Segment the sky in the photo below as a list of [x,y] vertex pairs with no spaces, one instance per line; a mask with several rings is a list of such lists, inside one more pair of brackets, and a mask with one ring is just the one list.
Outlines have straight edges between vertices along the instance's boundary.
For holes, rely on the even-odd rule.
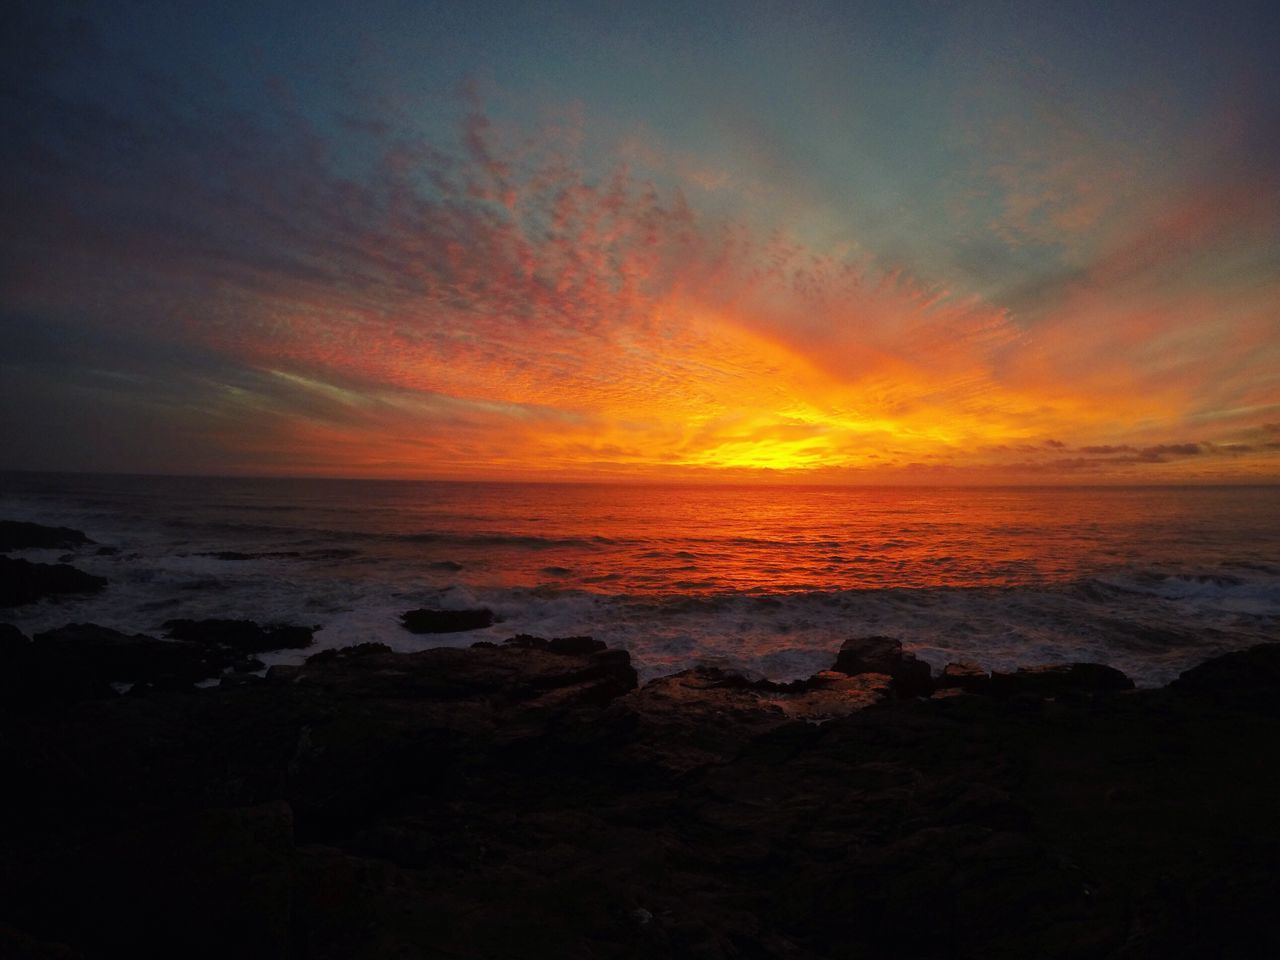
[[43,2],[6,4],[0,42],[0,469],[478,479],[769,480],[848,483],[1280,482],[1280,8],[1269,2],[501,3]]

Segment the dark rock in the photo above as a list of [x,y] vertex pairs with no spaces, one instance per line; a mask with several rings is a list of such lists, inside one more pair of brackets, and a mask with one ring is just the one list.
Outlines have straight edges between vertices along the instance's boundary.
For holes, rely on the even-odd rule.
[[1266,643],[1213,658],[1184,672],[1170,685],[1170,689],[1183,693],[1204,694],[1218,696],[1243,696],[1261,694],[1280,700],[1280,643]]
[[1073,663],[1020,668],[1013,673],[992,672],[988,689],[991,695],[1001,697],[1024,695],[1036,697],[1052,697],[1070,693],[1093,693],[1130,690],[1134,688],[1133,681],[1120,671],[1107,665],[1092,663]]
[[[0,722],[0,904],[0,950],[63,944],[81,956],[261,956],[311,960],[395,956],[630,958],[662,956],[760,960],[897,957],[1175,958],[1280,956],[1280,932],[1267,913],[1279,894],[1280,716],[1234,694],[1212,698],[1170,688],[1114,697],[897,699],[811,724],[792,720],[806,698],[889,687],[889,674],[825,672],[798,684],[776,684],[705,667],[637,688],[625,651],[556,652],[534,638],[518,643],[397,654],[373,645],[323,653],[256,683],[227,683],[196,695],[121,696]],[[0,652],[38,646],[0,629]]]
[[21,675],[27,670],[31,657],[32,641],[14,626],[6,623],[0,623],[0,696],[10,694],[30,681]]
[[[166,942],[185,945],[184,956],[215,958],[251,956],[284,960],[288,957],[295,853],[292,812],[286,802],[274,801],[254,806],[204,809],[191,818],[167,825],[153,837],[156,875],[164,877],[165,893],[153,907]],[[149,930],[144,935],[149,941],[155,931]],[[137,896],[149,895],[144,887]]]
[[285,649],[299,649],[311,645],[316,627],[281,624],[262,626],[250,620],[208,619],[197,621],[186,619],[167,620],[163,625],[170,639],[191,641],[200,644],[221,646],[243,653],[254,653]]
[[623,753],[627,762],[661,769],[678,775],[728,759],[739,753],[751,738],[789,722],[783,710],[750,687],[744,679],[713,667],[700,667],[653,679],[618,702],[613,709],[625,712],[638,731]]
[[107,580],[64,564],[52,565],[34,563],[23,560],[0,556],[0,607],[15,606],[34,602],[46,597],[67,594],[90,593],[102,590],[107,584]]
[[10,960],[82,960],[83,954],[62,943],[51,942],[34,937],[6,923],[0,922],[0,956]]
[[937,682],[938,690],[954,689],[969,693],[981,694],[989,692],[990,682],[990,675],[978,665],[966,662],[947,664]]
[[226,688],[231,688],[239,686],[250,686],[268,683],[265,677],[253,672],[242,673],[233,671],[222,676],[219,681],[219,687]]
[[731,759],[753,739],[796,721],[825,721],[849,715],[887,700],[891,681],[887,675],[866,673],[854,677],[830,671],[821,673],[807,682],[785,685],[749,678],[713,667],[700,667],[652,680],[616,703],[614,710],[626,712],[638,732],[625,754],[627,761],[654,767],[678,774]]
[[367,642],[346,647],[326,649],[307,658],[306,663],[311,664],[350,660],[356,658],[380,654],[387,654],[392,652],[390,647],[385,644],[372,642]]
[[871,636],[847,639],[842,645],[832,670],[853,676],[865,673],[886,674],[892,678],[894,692],[901,697],[927,696],[935,689],[929,666],[911,653],[903,650],[900,640],[883,636]]
[[518,635],[509,639],[504,643],[522,648],[546,650],[550,652],[571,655],[587,655],[605,650],[605,643],[586,636],[565,637],[548,639],[526,635]]
[[[850,913],[840,920],[857,928],[848,932],[875,945],[894,945],[901,956],[924,957],[988,955],[1054,957],[1105,956],[1123,935],[1122,927],[1104,922],[1076,870],[1056,860],[1022,832],[992,830],[968,824],[931,826],[877,847],[869,857],[863,857],[838,890]],[[876,949],[871,956],[889,955]]]
[[273,801],[261,805],[191,809],[165,813],[104,830],[90,839],[85,863],[72,865],[72,874],[61,881],[78,900],[71,912],[83,932],[85,952],[94,957],[183,957],[204,960],[232,957],[288,958],[295,850],[291,810],[285,802]]
[[4,625],[0,632],[0,716],[22,714],[37,708],[95,698],[116,696],[109,681],[96,670],[93,664],[52,656],[44,648],[39,647],[10,625]]
[[586,636],[552,638],[548,644],[548,650],[553,653],[569,655],[586,655],[603,651],[607,648],[605,643]]
[[157,690],[189,689],[194,682],[217,675],[228,662],[216,652],[195,644],[161,640],[143,635],[128,635],[92,624],[72,624],[39,634],[31,642],[7,624],[0,628],[0,698],[6,711],[21,713],[51,705],[117,696],[112,684],[132,684],[131,694]]
[[303,674],[303,665],[291,664],[276,664],[268,668],[264,679],[271,682],[284,684],[298,682]]
[[495,621],[492,611],[486,608],[471,610],[437,610],[421,608],[405,612],[401,617],[403,626],[411,632],[418,634],[432,634],[462,632],[490,627]]
[[502,702],[531,704],[605,703],[636,688],[636,675],[626,651],[604,649],[588,654],[552,653],[549,649],[511,644],[466,649],[436,648],[410,654],[392,653],[380,644],[368,644],[346,651],[323,651],[299,667],[272,667],[267,679],[299,684],[315,685],[350,696],[424,699],[452,701],[481,697]]
[[479,649],[438,648],[411,654],[365,651],[353,657],[313,658],[300,667],[270,669],[267,686],[286,696],[316,696],[329,707],[346,704],[341,713],[301,731],[289,766],[288,793],[302,831],[310,837],[346,831],[372,811],[395,805],[407,796],[444,790],[456,775],[453,756],[460,750],[477,762],[473,754],[496,750],[510,757],[509,763],[544,769],[582,764],[608,732],[590,720],[603,706],[635,688],[636,677],[625,651],[608,651],[575,657],[531,648],[505,646]]
[[58,549],[67,549],[95,543],[81,531],[63,527],[52,527],[34,523],[17,521],[0,521],[0,553],[15,549],[39,548]]
[[893,679],[885,674],[869,672],[851,676],[835,671],[823,671],[811,678],[809,683],[792,693],[774,697],[772,701],[792,719],[820,721],[848,715],[884,702],[890,698],[893,688]]
[[96,677],[107,682],[133,682],[168,687],[182,687],[216,675],[228,664],[227,659],[198,644],[182,641],[162,640],[141,634],[129,635],[93,624],[70,624],[61,628],[37,634],[34,639],[34,653],[47,663],[89,671]]
[[94,552],[96,556],[111,557],[118,556],[120,552],[119,548],[112,546],[103,546]]
[[6,651],[21,648],[32,641],[16,627],[7,623],[0,623],[0,657],[4,656]]

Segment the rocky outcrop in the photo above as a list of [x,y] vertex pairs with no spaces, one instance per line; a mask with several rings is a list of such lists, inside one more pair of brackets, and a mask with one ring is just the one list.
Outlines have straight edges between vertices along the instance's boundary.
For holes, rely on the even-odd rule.
[[[1280,795],[1280,716],[1238,696],[1206,696],[1180,681],[1168,690],[1123,691],[1093,670],[1066,672],[1102,680],[1088,696],[1056,696],[1045,685],[1013,697],[895,698],[892,674],[828,672],[788,685],[702,668],[637,687],[628,656],[587,638],[520,639],[400,655],[376,644],[323,653],[248,685],[88,701],[2,721],[0,759],[7,786],[0,794],[0,944],[86,956],[290,957],[294,960],[396,956],[789,958],[994,956],[1137,959],[1278,955],[1280,933],[1265,919],[1280,890],[1274,798]],[[1238,688],[1246,663],[1273,663],[1266,649],[1215,668],[1235,674],[1213,689]],[[799,704],[865,697],[871,708],[807,714]],[[35,646],[18,632],[0,630],[0,652]]]
[[69,594],[95,593],[106,587],[107,580],[62,563],[54,565],[29,562],[25,560],[0,556],[0,607],[10,607],[32,603],[45,598]]
[[410,654],[394,653],[381,644],[368,644],[346,651],[320,653],[298,667],[277,667],[268,672],[268,679],[318,687],[362,698],[414,699],[445,703],[480,698],[491,704],[509,703],[536,706],[605,703],[636,688],[636,673],[625,650],[607,650],[602,642],[588,650],[567,652],[560,641],[529,642],[534,638],[518,638],[503,644],[480,644],[468,649],[436,648]]
[[134,695],[148,691],[185,689],[200,680],[218,676],[224,669],[245,665],[242,658],[192,643],[162,640],[140,634],[129,635],[93,624],[72,624],[38,634],[31,641],[10,625],[0,625],[0,698],[6,711],[26,711],[91,699],[112,698],[125,689]]
[[850,676],[869,673],[882,674],[890,676],[895,694],[902,697],[928,696],[935,689],[929,666],[910,652],[904,651],[899,640],[883,636],[849,638],[842,644],[832,669]]
[[615,704],[615,713],[626,713],[628,721],[642,731],[628,755],[632,760],[677,773],[730,760],[752,739],[795,720],[818,724],[886,702],[891,696],[891,678],[885,674],[865,673],[854,676],[826,670],[802,681],[782,683],[748,677],[715,667],[702,666],[652,680]]
[[63,527],[53,527],[29,522],[0,520],[0,553],[16,549],[72,549],[95,543],[81,531]]
[[129,635],[93,624],[72,624],[34,636],[34,651],[47,661],[68,665],[73,664],[109,682],[140,684],[156,687],[184,687],[219,674],[223,669],[232,665],[233,660],[220,651],[192,642],[163,640],[140,634]]
[[470,631],[490,627],[495,621],[494,614],[487,608],[468,610],[440,610],[420,608],[415,610],[408,611],[401,615],[402,624],[409,632],[420,634],[438,634]]
[[990,675],[978,665],[967,662],[947,664],[937,682],[938,691],[952,690],[975,694],[987,693],[990,689]]
[[50,655],[43,647],[39,647],[13,626],[4,623],[0,628],[0,717],[49,706],[58,707],[66,703],[96,697],[110,697],[115,695],[109,680],[90,666]]
[[1092,663],[1072,663],[1021,668],[1012,673],[992,672],[988,686],[990,694],[998,697],[1021,696],[1042,697],[1133,690],[1133,681],[1120,671],[1107,665]]
[[1270,643],[1220,656],[1185,671],[1171,684],[1171,688],[1180,692],[1226,696],[1238,696],[1260,692],[1275,698],[1280,688],[1280,643]]
[[261,625],[251,620],[219,619],[192,620],[188,619],[167,620],[163,625],[170,639],[186,641],[209,646],[220,647],[243,654],[250,654],[275,650],[304,648],[312,644],[314,633],[319,627],[282,624]]

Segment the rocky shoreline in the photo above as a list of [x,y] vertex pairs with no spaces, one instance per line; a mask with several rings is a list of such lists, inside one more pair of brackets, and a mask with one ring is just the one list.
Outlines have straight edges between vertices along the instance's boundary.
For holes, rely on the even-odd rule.
[[[1119,672],[1097,664],[1061,665],[994,675],[957,663],[936,677],[890,637],[849,638],[828,670],[787,685],[701,668],[638,685],[628,654],[586,637],[530,638],[402,654],[371,643],[261,672],[255,652],[310,642],[308,628],[225,621],[171,621],[168,640],[75,624],[31,638],[0,624],[0,761],[5,772],[0,850],[0,955],[20,957],[550,957],[581,958],[1176,957],[1280,955],[1280,934],[1269,917],[1280,890],[1280,643],[1208,660],[1163,689],[1138,690]],[[439,619],[411,610],[405,628],[463,628],[483,615]]]

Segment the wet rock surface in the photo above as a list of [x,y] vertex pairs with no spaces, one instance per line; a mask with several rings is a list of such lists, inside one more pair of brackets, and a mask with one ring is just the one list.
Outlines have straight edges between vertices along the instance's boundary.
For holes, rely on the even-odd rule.
[[67,594],[93,593],[101,590],[107,586],[107,579],[87,573],[64,563],[54,564],[44,564],[0,555],[0,607],[9,607],[32,603],[46,598]]
[[953,690],[969,693],[987,693],[990,689],[990,675],[978,665],[964,662],[947,664],[936,684],[939,691]]
[[253,651],[277,649],[281,643],[297,642],[296,629],[265,628],[248,621],[211,621],[234,624],[236,637],[242,635],[247,623],[255,643],[236,647],[220,641],[226,632],[197,633],[201,640],[161,639],[142,634],[127,634],[94,624],[75,623],[27,637],[13,625],[0,623],[0,712],[22,713],[53,704],[65,704],[88,699],[111,698],[125,693],[134,696],[162,690],[185,690],[200,682],[214,680],[224,674],[243,676],[265,669],[264,664],[249,654]]
[[1133,681],[1120,671],[1106,665],[1090,663],[1067,664],[1022,668],[1012,673],[993,672],[986,688],[993,696],[1008,696],[1029,695],[1037,697],[1084,693],[1131,690],[1134,686]]
[[176,619],[167,621],[163,625],[170,639],[223,648],[245,654],[275,650],[304,648],[311,645],[316,627],[282,624],[261,625],[253,621],[232,619],[208,619],[202,620]]
[[140,684],[162,687],[183,687],[215,675],[232,663],[227,657],[194,643],[166,641],[141,634],[129,635],[92,624],[71,624],[64,627],[34,635],[31,651],[34,656],[56,669],[68,671],[76,670],[109,682]]
[[63,527],[56,527],[22,521],[0,520],[0,552],[6,552],[17,549],[72,549],[95,543],[81,531]]
[[934,686],[929,666],[911,653],[904,650],[898,639],[882,636],[849,638],[841,646],[833,669],[851,675],[870,673],[884,674],[891,678],[894,692],[901,697],[928,696],[933,692]]
[[[17,944],[39,956],[728,958],[1071,957],[1143,958],[1278,955],[1280,935],[1268,918],[1279,891],[1280,716],[1272,674],[1236,696],[1250,668],[1273,669],[1280,646],[1263,647],[1161,690],[1124,691],[1107,682],[997,696],[902,697],[889,670],[829,671],[797,684],[772,684],[703,668],[637,686],[628,656],[585,638],[521,639],[401,655],[375,644],[317,655],[298,667],[274,667],[263,680],[203,690],[40,704],[4,717],[0,747],[8,788],[0,794],[0,945]],[[35,642],[0,628],[3,655]],[[860,653],[858,663],[842,653],[842,668],[893,666]],[[1270,701],[1250,693],[1270,684]]]
[[492,611],[486,608],[467,610],[440,610],[420,608],[415,610],[408,611],[401,615],[401,622],[406,629],[415,634],[434,634],[462,632],[486,628],[496,622]]
[[1267,644],[1215,658],[1184,672],[1171,686],[1182,692],[1235,699],[1246,698],[1260,701],[1264,704],[1274,702],[1280,689],[1280,644]]
[[[0,608],[19,606],[65,595],[95,593],[107,586],[107,580],[87,573],[68,564],[75,557],[70,553],[59,556],[56,565],[12,557],[0,556]],[[96,544],[80,530],[20,521],[0,520],[0,554],[18,550],[76,550]]]

